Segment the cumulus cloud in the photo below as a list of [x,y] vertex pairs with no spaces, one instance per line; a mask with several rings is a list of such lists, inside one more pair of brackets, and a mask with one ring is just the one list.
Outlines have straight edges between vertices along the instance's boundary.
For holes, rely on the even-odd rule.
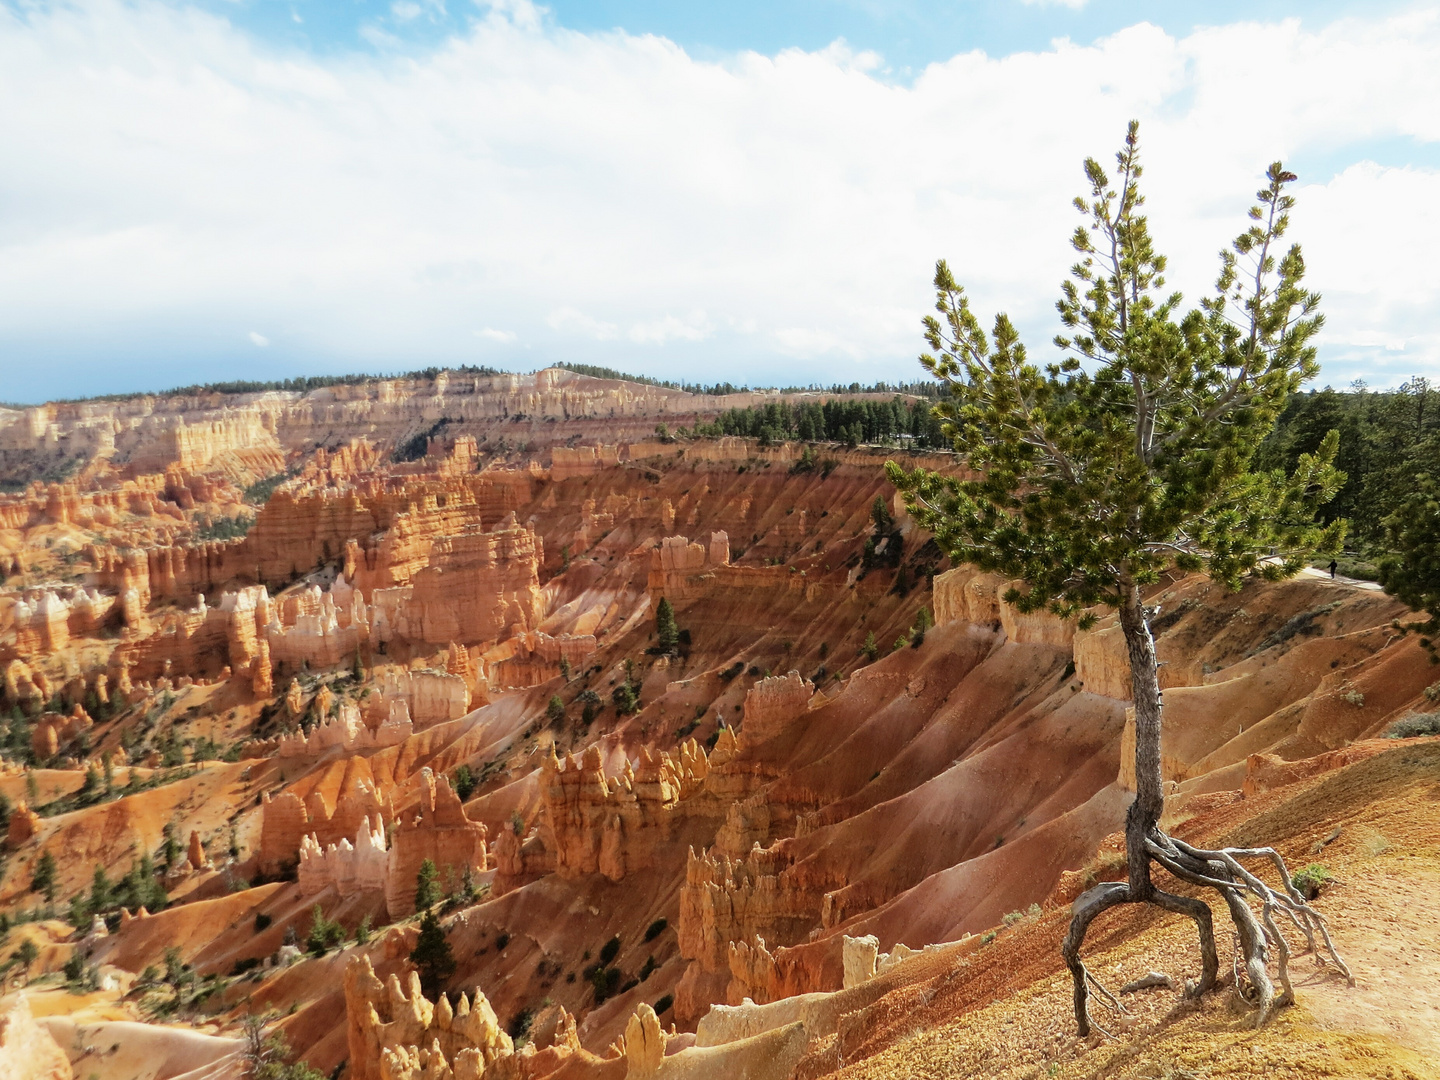
[[566,307],[552,311],[547,320],[549,326],[561,334],[587,337],[599,341],[611,341],[618,337],[618,328],[615,324],[597,319],[573,308]]
[[517,338],[517,333],[487,327],[480,330],[475,331],[475,336],[503,344],[513,343]]
[[263,335],[255,331],[250,331],[247,338],[257,347],[264,348],[270,346],[270,340]]
[[[1178,39],[1144,23],[1088,45],[1063,41],[1042,52],[992,57],[974,51],[930,66],[907,85],[887,81],[874,56],[836,46],[700,61],[661,37],[569,32],[522,0],[487,5],[465,32],[426,52],[311,56],[254,40],[215,15],[146,0],[79,0],[0,10],[0,99],[27,105],[1,111],[0,352],[25,359],[103,356],[114,340],[178,349],[220,379],[244,361],[208,328],[237,318],[285,328],[287,360],[387,367],[399,353],[428,365],[493,357],[492,325],[525,339],[527,360],[575,359],[691,378],[791,382],[914,377],[934,258],[947,257],[980,311],[1009,310],[1042,358],[1057,324],[1052,302],[1073,255],[1067,246],[1085,154],[1108,160],[1130,116],[1142,119],[1152,230],[1171,257],[1172,281],[1194,299],[1211,285],[1217,250],[1244,225],[1244,211],[1270,160],[1297,162],[1303,178],[1294,223],[1330,320],[1321,346],[1326,380],[1384,385],[1420,371],[1440,375],[1440,262],[1440,173],[1368,150],[1440,141],[1440,16],[1424,10],[1387,18],[1215,26]],[[60,360],[21,373],[47,395],[70,391]]]
[[703,311],[694,311],[683,317],[668,315],[659,318],[632,324],[628,334],[630,340],[638,343],[662,345],[674,341],[699,342],[710,336],[714,328]]

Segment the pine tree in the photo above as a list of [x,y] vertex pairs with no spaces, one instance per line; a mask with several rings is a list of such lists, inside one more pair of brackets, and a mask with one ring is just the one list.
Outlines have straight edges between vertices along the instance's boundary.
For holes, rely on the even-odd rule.
[[102,912],[110,908],[113,902],[113,891],[103,866],[97,865],[94,870],[91,889],[90,904],[91,909],[97,913]]
[[427,909],[423,915],[415,947],[409,958],[418,968],[422,990],[426,997],[435,1002],[445,983],[455,971],[455,962],[445,931],[432,911]]
[[[180,853],[180,845],[175,834],[175,826],[173,822],[166,824],[163,829],[163,838],[162,849],[163,857],[167,870],[171,870],[178,864]],[[134,770],[132,770],[132,778],[134,775]]]
[[476,780],[472,771],[468,765],[463,764],[458,766],[452,775],[452,788],[459,799],[463,802],[469,799],[476,786]]
[[39,892],[45,897],[47,904],[53,904],[55,896],[56,884],[56,862],[52,853],[44,851],[36,864],[30,888],[31,892]]
[[672,654],[678,650],[679,633],[672,606],[667,598],[662,597],[656,609],[656,629],[659,649],[662,654]]
[[549,700],[547,707],[547,718],[552,725],[557,725],[563,723],[566,713],[563,699],[557,695],[553,695]]
[[441,892],[437,877],[437,869],[433,860],[426,858],[422,863],[417,873],[416,884],[415,905],[417,910],[426,911],[436,903],[441,898]]
[[[1179,294],[1163,295],[1165,258],[1155,251],[1142,208],[1137,126],[1131,123],[1114,184],[1094,158],[1084,164],[1090,192],[1075,203],[1087,220],[1071,238],[1079,259],[1057,305],[1068,335],[1055,339],[1063,358],[1042,368],[1030,362],[1013,323],[1002,313],[988,337],[944,261],[936,266],[937,317],[926,317],[924,366],[946,384],[951,398],[938,406],[950,438],[977,478],[964,480],[887,465],[911,512],[954,560],[1025,581],[1004,598],[1022,611],[1075,617],[1098,605],[1117,609],[1129,657],[1135,714],[1137,791],[1126,824],[1128,881],[1103,883],[1078,898],[1063,953],[1073,978],[1080,1033],[1089,1034],[1089,976],[1078,956],[1089,923],[1117,903],[1146,902],[1193,918],[1199,931],[1203,971],[1196,993],[1213,988],[1219,968],[1209,907],[1201,899],[1162,892],[1151,880],[1152,862],[1192,885],[1219,888],[1234,919],[1261,1020],[1278,1001],[1265,968],[1267,937],[1245,897],[1294,917],[1311,933],[1318,917],[1292,887],[1278,894],[1239,866],[1256,852],[1203,851],[1165,835],[1159,824],[1164,805],[1161,765],[1161,704],[1154,645],[1142,591],[1168,570],[1199,571],[1234,589],[1249,575],[1277,580],[1297,573],[1314,553],[1338,551],[1345,523],[1317,526],[1316,511],[1334,495],[1344,477],[1332,465],[1339,437],[1332,431],[1287,474],[1252,469],[1252,458],[1294,391],[1319,370],[1311,340],[1322,324],[1318,295],[1301,290],[1305,266],[1298,245],[1278,253],[1294,200],[1285,191],[1295,177],[1275,162],[1250,216],[1253,224],[1223,253],[1216,293],[1182,315]],[[1283,991],[1278,1004],[1292,999],[1279,945]]]
[[1387,538],[1396,553],[1383,559],[1380,565],[1380,581],[1386,592],[1393,594],[1413,609],[1426,611],[1430,619],[1414,627],[1424,636],[1420,639],[1435,660],[1440,657],[1435,640],[1440,634],[1440,485],[1432,474],[1413,476],[1411,493],[1385,521]]
[[13,956],[19,963],[28,986],[29,968],[39,956],[39,949],[31,939],[27,938],[21,942]]
[[878,657],[878,646],[875,639],[874,632],[869,632],[859,652],[866,657],[869,661],[874,662]]

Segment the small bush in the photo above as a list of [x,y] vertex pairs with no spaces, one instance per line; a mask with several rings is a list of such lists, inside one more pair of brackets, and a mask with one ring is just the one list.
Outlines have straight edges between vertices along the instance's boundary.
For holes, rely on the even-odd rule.
[[254,921],[254,928],[256,933],[264,932],[272,923],[272,918],[269,914],[261,913],[256,913]]
[[590,978],[597,1006],[616,994],[619,990],[623,976],[621,971],[617,968],[606,968],[596,967],[591,970]]
[[520,1010],[512,1019],[507,1027],[507,1033],[518,1046],[528,1041],[533,1019],[533,1010],[527,1007]]
[[1318,896],[1323,886],[1334,877],[1324,865],[1312,863],[1303,868],[1292,877],[1292,882],[1298,892],[1308,900],[1313,900]]
[[1343,699],[1348,703],[1357,707],[1363,707],[1365,700],[1363,693],[1353,690],[1343,694]]
[[655,1012],[657,1016],[662,1014],[669,1010],[673,1004],[673,994],[666,994],[656,1001],[653,1006]]
[[618,955],[621,947],[621,942],[619,936],[614,936],[602,947],[599,957],[601,967],[608,967]]
[[503,932],[496,938],[496,947],[497,951],[503,950],[508,944],[511,938],[508,932]]
[[1392,739],[1410,738],[1414,737],[1440,735],[1440,711],[1425,713],[1415,713],[1394,722],[1385,730],[1384,737]]
[[668,926],[668,920],[662,917],[651,923],[647,928],[644,935],[644,941],[648,943],[652,941],[662,933]]
[[342,943],[347,935],[343,926],[338,920],[330,920],[325,917],[318,902],[312,910],[312,924],[306,939],[306,947],[313,956],[323,956],[328,949]]
[[477,786],[477,780],[468,765],[462,764],[456,768],[451,777],[451,787],[461,802],[467,801]]

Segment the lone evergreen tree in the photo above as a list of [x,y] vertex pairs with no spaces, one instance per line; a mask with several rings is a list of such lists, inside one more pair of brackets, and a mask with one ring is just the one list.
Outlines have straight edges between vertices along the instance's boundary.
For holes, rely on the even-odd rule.
[[437,878],[437,869],[433,860],[426,858],[422,862],[417,874],[416,883],[415,905],[417,910],[426,911],[440,899],[441,891]]
[[56,862],[52,852],[44,851],[35,865],[30,888],[31,892],[38,892],[45,896],[47,904],[53,904],[55,896],[56,884]]
[[467,801],[477,785],[476,778],[468,765],[464,764],[458,766],[452,775],[452,787],[461,802]]
[[432,911],[426,910],[423,916],[415,947],[409,958],[417,965],[423,994],[432,1001],[436,999],[456,967],[451,948],[443,928]]
[[672,606],[667,598],[662,597],[656,609],[656,628],[659,650],[664,654],[674,653],[678,648],[679,634]]
[[[1151,879],[1154,863],[1184,883],[1220,891],[1235,925],[1260,1021],[1293,998],[1276,913],[1293,920],[1311,942],[1323,936],[1328,958],[1348,977],[1320,918],[1295,888],[1279,855],[1269,848],[1202,850],[1162,832],[1161,703],[1154,642],[1141,592],[1166,570],[1203,571],[1233,589],[1249,575],[1278,580],[1297,573],[1313,553],[1337,551],[1345,522],[1317,526],[1316,511],[1333,496],[1344,477],[1332,466],[1339,438],[1333,431],[1288,474],[1253,470],[1251,458],[1295,389],[1319,370],[1311,340],[1322,324],[1318,295],[1301,289],[1305,266],[1298,245],[1279,253],[1293,201],[1285,189],[1296,177],[1275,162],[1250,214],[1252,225],[1223,253],[1215,294],[1183,313],[1179,293],[1163,294],[1165,259],[1155,250],[1142,209],[1137,125],[1131,122],[1114,182],[1093,158],[1084,163],[1090,194],[1075,201],[1087,220],[1071,239],[1079,258],[1057,304],[1067,335],[1055,338],[1063,358],[1042,368],[1029,361],[1013,323],[1001,313],[988,337],[944,260],[935,272],[938,317],[926,317],[924,367],[947,385],[950,398],[937,407],[949,438],[977,477],[964,480],[887,465],[911,512],[954,560],[1025,581],[1004,598],[1025,613],[1044,609],[1092,625],[1092,606],[1116,608],[1128,653],[1135,713],[1135,796],[1125,823],[1128,881],[1104,883],[1078,897],[1062,952],[1073,977],[1077,1024],[1088,1035],[1090,975],[1078,955],[1089,924],[1099,913],[1118,904],[1143,901],[1196,921],[1203,968],[1196,995],[1214,987],[1219,969],[1210,908],[1203,900],[1163,891]],[[1271,863],[1284,884],[1273,889],[1241,863],[1256,859]],[[1273,940],[1282,992],[1278,997],[1266,971],[1267,937]]]
[[19,964],[28,987],[29,968],[39,956],[39,949],[31,939],[27,938],[22,941],[13,955]]

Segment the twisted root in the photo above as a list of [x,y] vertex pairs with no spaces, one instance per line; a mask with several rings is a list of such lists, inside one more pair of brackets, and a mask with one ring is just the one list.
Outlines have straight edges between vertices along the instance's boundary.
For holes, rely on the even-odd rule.
[[[1255,1026],[1260,1027],[1274,1010],[1295,1001],[1289,973],[1291,950],[1276,915],[1283,915],[1304,937],[1319,964],[1331,964],[1354,986],[1354,978],[1335,948],[1325,920],[1296,889],[1283,859],[1273,848],[1232,848],[1212,850],[1197,848],[1152,828],[1145,840],[1146,855],[1181,881],[1219,891],[1229,910],[1236,937],[1235,974],[1237,989],[1245,982],[1257,1007]],[[1151,886],[1147,895],[1136,895],[1130,882],[1107,882],[1084,893],[1074,903],[1070,928],[1061,949],[1074,983],[1074,1004],[1079,1033],[1085,1037],[1096,1024],[1088,1011],[1092,984],[1111,1009],[1124,1012],[1118,1001],[1095,980],[1078,956],[1090,923],[1104,911],[1124,903],[1148,902],[1174,913],[1186,915],[1196,923],[1202,957],[1202,973],[1198,982],[1186,982],[1186,997],[1197,998],[1216,986],[1218,966],[1211,909],[1200,899],[1175,895]],[[1273,888],[1243,866],[1241,860],[1267,860],[1279,873],[1282,889]],[[1266,970],[1272,948],[1281,990],[1278,994]],[[1259,901],[1259,914],[1251,906],[1251,901]]]

